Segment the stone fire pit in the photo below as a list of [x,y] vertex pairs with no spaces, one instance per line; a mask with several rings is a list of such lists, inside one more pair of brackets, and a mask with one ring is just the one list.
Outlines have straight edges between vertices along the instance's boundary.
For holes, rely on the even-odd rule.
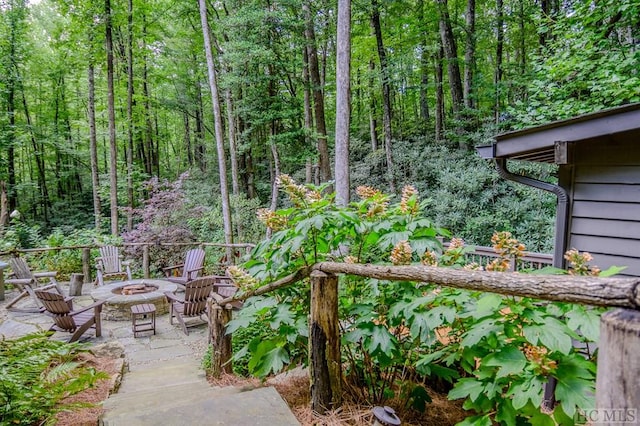
[[130,307],[137,304],[148,303],[155,305],[157,314],[161,315],[169,312],[169,306],[163,293],[176,291],[177,285],[168,281],[156,279],[137,279],[135,280],[125,281],[101,286],[91,291],[91,296],[94,301],[106,300],[107,301],[103,307],[102,313],[104,319],[115,321],[131,320],[131,312]]

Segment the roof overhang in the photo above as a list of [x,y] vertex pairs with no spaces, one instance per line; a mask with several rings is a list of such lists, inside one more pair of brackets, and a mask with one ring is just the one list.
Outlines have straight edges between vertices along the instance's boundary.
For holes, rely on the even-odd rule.
[[601,111],[522,130],[497,135],[493,144],[477,147],[477,152],[482,158],[493,159],[497,158],[563,164],[566,160],[566,149],[567,143],[614,137],[619,134],[628,137],[640,137],[640,102],[628,105]]

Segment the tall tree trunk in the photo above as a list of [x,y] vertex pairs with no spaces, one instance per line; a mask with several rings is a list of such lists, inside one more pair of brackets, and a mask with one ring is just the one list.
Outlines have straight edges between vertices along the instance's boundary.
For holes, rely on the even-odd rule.
[[[545,47],[547,43],[549,32],[546,25],[548,22],[550,15],[550,9],[549,0],[540,0],[540,6],[541,10],[542,18],[545,22],[544,21],[545,26],[539,33],[539,43],[540,47]],[[502,0],[497,0],[501,3],[499,9],[502,10]]]
[[190,169],[193,165],[193,157],[192,150],[191,133],[190,118],[188,110],[186,105],[183,113],[184,133],[184,147],[187,157],[187,165]]
[[444,102],[443,73],[443,66],[444,54],[442,44],[438,42],[439,47],[434,59],[436,91],[436,105],[435,128],[435,138],[436,142],[441,142],[444,138],[445,110]]
[[[222,211],[225,240],[226,244],[233,244],[233,230],[227,180],[226,159],[224,144],[222,116],[217,81],[217,74],[213,57],[210,32],[207,16],[207,9],[206,0],[199,0],[199,6],[206,58],[207,58],[207,66],[212,103],[215,134],[218,159]],[[226,250],[226,255],[229,260],[233,259],[233,251],[231,247],[227,245]]]
[[309,0],[302,1],[302,7],[305,17],[305,35],[308,57],[309,71],[312,88],[314,109],[315,115],[316,133],[318,137],[318,146],[320,178],[323,183],[331,180],[331,167],[328,148],[325,115],[323,87],[320,77],[317,49],[314,27],[314,23]]
[[[95,112],[95,74],[93,60],[93,55],[90,55],[87,74],[88,80],[88,112],[89,132],[90,154],[91,173],[92,183],[92,194],[94,213],[94,224],[96,232],[100,232],[101,226],[101,202],[99,194],[99,175],[98,166],[97,143],[96,121]],[[91,34],[89,37],[89,45],[91,46],[93,42],[93,38]]]
[[6,185],[5,181],[0,181],[0,236],[4,235],[4,228],[8,225],[9,217],[9,209],[7,196]]
[[200,84],[196,84],[196,126],[195,133],[194,156],[195,162],[200,170],[204,173],[206,170],[206,159],[205,136],[203,117],[203,104],[202,93]]
[[40,192],[43,218],[45,223],[48,224],[49,220],[49,209],[51,206],[46,179],[45,170],[45,162],[43,156],[44,150],[44,146],[38,142],[34,133],[30,114],[24,90],[22,90],[22,102],[28,129],[30,129],[30,137],[34,154],[37,172],[38,185]]
[[519,61],[520,71],[523,76],[525,72],[527,60],[526,55],[526,44],[525,23],[524,0],[519,0],[518,5],[518,20],[520,36],[519,41]]
[[[310,80],[309,71],[308,48],[303,48],[303,64],[302,75],[304,88],[303,95],[305,139],[305,146],[310,147],[312,143],[312,140],[311,136],[313,115],[311,105]],[[311,158],[307,158],[305,165],[305,179],[306,183],[311,184],[313,181],[313,167],[314,165]]]
[[452,103],[452,108],[455,116],[459,119],[459,114],[462,108],[464,99],[455,37],[454,36],[448,11],[447,0],[437,0],[439,12],[439,22],[440,36],[445,56],[447,60],[447,67]]
[[350,200],[349,146],[350,112],[351,101],[350,94],[351,40],[350,36],[351,26],[351,0],[338,0],[337,36],[336,90],[335,158],[336,201],[337,205],[346,206]]
[[475,105],[473,90],[474,83],[475,57],[476,36],[475,33],[475,14],[476,0],[467,0],[467,5],[465,17],[466,23],[465,57],[464,80],[464,90],[463,88],[464,103],[465,107],[472,109]]
[[114,90],[114,58],[112,32],[111,11],[110,0],[105,0],[105,37],[107,61],[107,80],[108,92],[107,96],[108,104],[108,120],[109,136],[110,158],[110,202],[111,224],[111,232],[113,236],[118,236],[118,215],[117,182],[117,149],[115,119]]
[[233,101],[231,89],[227,88],[225,91],[225,102],[227,113],[227,121],[228,123],[227,130],[229,142],[230,160],[232,184],[232,192],[234,196],[238,197],[240,194],[238,166],[236,139],[236,121],[234,117]]
[[374,91],[374,80],[375,62],[372,60],[370,60],[369,65],[369,95],[370,99],[369,110],[369,129],[370,139],[372,151],[378,150],[379,146],[377,129],[378,125],[377,117],[378,115],[376,103],[376,99]]
[[[232,192],[236,200],[239,198],[240,194],[239,180],[238,161],[236,141],[236,121],[234,115],[232,94],[230,88],[225,88],[225,101],[227,113],[227,126],[229,145],[231,171],[232,187]],[[235,221],[238,240],[242,241],[243,237],[243,224],[237,215]]]
[[135,126],[133,114],[135,104],[134,91],[135,93],[134,84],[133,49],[133,0],[128,0],[128,18],[127,57],[127,123],[128,137],[126,151],[127,175],[127,199],[129,208],[127,212],[127,231],[133,230],[133,216],[134,200],[133,177],[133,157]]
[[392,118],[390,78],[382,36],[378,0],[371,0],[372,7],[371,22],[376,40],[378,56],[379,56],[382,84],[383,125],[384,135],[385,150],[387,165],[388,182],[391,193],[395,193],[396,189],[395,179],[394,164],[392,152],[392,126],[391,122]]
[[496,0],[496,28],[497,32],[496,37],[496,62],[494,74],[495,100],[495,121],[498,122],[501,110],[501,89],[503,53],[504,36],[503,25],[503,0]]
[[428,41],[426,37],[427,31],[427,25],[424,12],[424,0],[418,0],[417,7],[420,30],[423,35],[420,41],[420,79],[419,102],[420,119],[425,122],[423,126],[426,130],[426,121],[430,119],[428,100],[428,86],[429,64]]

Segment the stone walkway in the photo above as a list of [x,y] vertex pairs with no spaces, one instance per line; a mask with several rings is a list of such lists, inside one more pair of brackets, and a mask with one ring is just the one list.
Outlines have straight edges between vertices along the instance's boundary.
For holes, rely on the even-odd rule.
[[[184,334],[178,326],[169,324],[169,315],[159,315],[156,320],[156,336],[151,332],[139,333],[139,337],[134,338],[131,321],[112,321],[102,320],[102,337],[96,338],[93,329],[83,335],[81,341],[96,345],[117,340],[125,347],[125,355],[130,368],[135,368],[135,365],[166,359],[187,358],[195,358],[200,359],[206,348],[207,336],[207,324],[191,327],[189,336]],[[41,330],[47,330],[53,322],[45,314],[8,311],[3,307],[15,296],[16,292],[10,291],[5,294],[5,301],[0,301],[0,337],[13,338]],[[83,295],[74,298],[74,307],[89,306],[93,301],[89,294],[93,288],[93,284],[84,284],[83,289]],[[32,306],[30,298],[24,298],[17,304],[17,308]],[[70,337],[69,333],[56,332],[52,338],[66,340]],[[64,292],[68,292],[68,285],[61,283]],[[196,318],[190,321],[200,321]]]
[[[112,321],[102,320],[102,336],[96,338],[93,329],[84,334],[80,340],[94,346],[113,346],[124,349],[126,367],[119,393],[111,395],[104,405],[107,411],[99,423],[104,426],[191,425],[234,425],[238,426],[267,425],[293,426],[299,424],[284,401],[274,388],[260,388],[249,390],[230,387],[224,388],[214,388],[207,383],[199,363],[207,346],[207,324],[189,328],[189,335],[185,335],[177,324],[170,325],[169,314],[156,317],[156,334],[149,332],[140,333],[134,338],[131,321]],[[0,338],[14,338],[49,328],[52,322],[48,316],[38,313],[7,312],[5,305],[15,296],[16,292],[6,292],[5,301],[0,301]],[[83,287],[83,295],[74,298],[74,307],[87,306],[93,303],[90,293],[94,286],[86,283]],[[56,332],[51,338],[67,340],[71,337],[69,333]],[[16,307],[24,307],[31,304],[31,300],[24,298]],[[61,283],[64,292],[68,292],[68,284]],[[190,321],[201,321],[197,318]]]

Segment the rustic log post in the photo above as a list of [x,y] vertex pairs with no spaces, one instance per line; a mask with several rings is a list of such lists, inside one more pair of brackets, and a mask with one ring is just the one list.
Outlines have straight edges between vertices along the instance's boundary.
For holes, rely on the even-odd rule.
[[5,291],[4,274],[4,270],[8,265],[7,263],[0,261],[0,301],[4,301],[5,299]]
[[598,363],[596,385],[596,406],[599,416],[608,416],[609,419],[637,423],[640,407],[640,310],[616,309],[601,315],[601,335],[599,344]]
[[91,273],[90,256],[90,252],[91,248],[86,247],[82,249],[82,264],[83,276],[85,281],[83,281],[87,283],[91,282]]
[[76,273],[72,273],[70,279],[69,296],[82,296],[82,290],[84,274]]
[[149,278],[150,274],[150,261],[149,250],[149,246],[145,244],[143,247],[143,267],[144,279]]
[[209,343],[212,345],[211,368],[210,374],[217,379],[223,373],[232,373],[233,366],[231,361],[232,353],[232,338],[231,334],[226,334],[226,326],[232,318],[232,314],[231,305],[222,306],[212,299],[208,304],[209,330]]
[[340,407],[342,403],[342,374],[340,356],[340,339],[338,319],[338,279],[336,275],[328,274],[316,270],[311,273],[311,302],[309,344],[310,360],[312,410],[321,414]]

